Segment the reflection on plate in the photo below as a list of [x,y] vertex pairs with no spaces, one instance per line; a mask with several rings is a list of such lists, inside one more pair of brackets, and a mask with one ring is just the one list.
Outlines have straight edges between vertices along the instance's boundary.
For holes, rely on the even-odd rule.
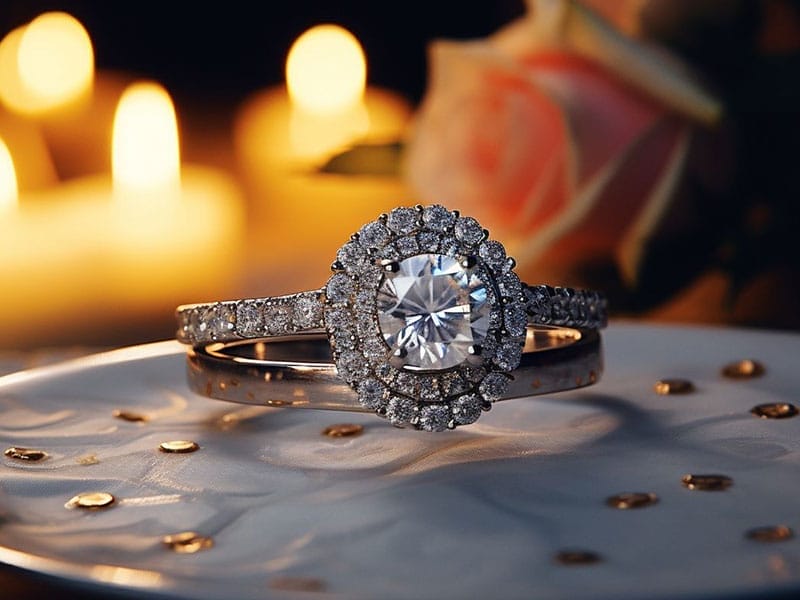
[[[639,597],[767,592],[800,587],[800,540],[790,537],[800,526],[796,500],[800,495],[800,418],[758,418],[749,412],[756,404],[797,403],[796,358],[800,353],[800,335],[735,330],[617,325],[606,333],[606,374],[598,385],[583,390],[500,404],[476,425],[437,435],[397,429],[371,415],[243,407],[191,395],[184,382],[184,351],[172,341],[136,347],[0,378],[0,443],[6,448],[44,451],[47,457],[3,456],[0,474],[0,560],[103,589],[114,586],[196,598],[266,598],[303,590],[318,597]],[[719,374],[723,364],[745,357],[762,360],[767,372],[758,378],[730,379]],[[690,490],[681,479],[689,473],[728,475],[734,484],[717,491]],[[695,391],[661,396],[653,390],[657,379],[688,378]],[[640,507],[620,510],[610,496],[640,491]],[[345,422],[364,426],[340,437],[322,434],[327,427]],[[161,443],[196,442],[180,451],[165,452]]]

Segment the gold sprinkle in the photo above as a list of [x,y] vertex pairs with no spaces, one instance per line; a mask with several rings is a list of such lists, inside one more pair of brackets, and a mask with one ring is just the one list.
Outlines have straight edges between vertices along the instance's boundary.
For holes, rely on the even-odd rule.
[[204,550],[212,548],[214,545],[213,539],[209,537],[199,535],[198,533],[191,531],[186,531],[164,536],[161,541],[167,548],[179,554],[192,554]]
[[159,450],[166,453],[190,453],[199,449],[199,446],[196,442],[188,440],[174,440],[163,442],[159,445]]
[[22,461],[36,462],[44,460],[48,458],[49,454],[43,450],[20,447],[9,447],[3,452],[6,457]]
[[88,492],[79,494],[71,498],[65,505],[66,508],[79,508],[93,510],[109,507],[116,501],[112,494],[105,492]]
[[118,409],[113,411],[113,416],[122,420],[130,422],[142,423],[148,421],[148,417],[142,414],[130,411]]
[[561,550],[555,556],[555,561],[563,565],[587,565],[599,563],[603,560],[601,556],[593,551],[581,550]]
[[788,403],[768,403],[758,405],[752,408],[749,412],[758,417],[768,419],[777,419],[790,418],[798,415],[799,411],[795,405]]
[[794,533],[792,529],[784,525],[778,525],[776,526],[770,526],[755,528],[748,531],[745,534],[748,539],[761,542],[776,542],[789,540],[794,537]]
[[730,363],[724,366],[722,370],[722,375],[729,378],[738,379],[742,379],[755,378],[764,375],[766,370],[763,364],[757,361],[750,359],[745,359]]
[[279,577],[271,579],[269,583],[269,587],[278,590],[306,592],[323,592],[326,588],[324,581],[315,578],[301,577],[290,577]]
[[100,461],[95,454],[89,454],[88,455],[82,456],[75,459],[77,464],[86,466],[91,465],[98,464]]
[[660,395],[667,395],[688,394],[695,391],[694,385],[691,381],[684,379],[676,379],[663,379],[658,381],[654,386],[655,392]]
[[344,423],[340,424],[336,424],[326,427],[322,432],[323,435],[330,437],[354,437],[363,433],[364,427],[358,424]]
[[654,505],[659,501],[658,496],[653,493],[632,492],[630,493],[621,493],[607,498],[606,504],[611,507],[624,510],[641,508]]
[[682,484],[687,488],[691,490],[712,491],[721,491],[726,489],[733,485],[733,479],[724,475],[713,474],[697,475],[687,474],[682,477]]

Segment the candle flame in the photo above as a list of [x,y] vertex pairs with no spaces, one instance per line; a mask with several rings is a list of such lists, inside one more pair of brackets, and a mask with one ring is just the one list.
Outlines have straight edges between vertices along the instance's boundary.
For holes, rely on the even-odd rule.
[[16,175],[13,160],[9,150],[4,141],[0,137],[0,215],[12,212],[16,207],[18,200],[18,189]]
[[78,20],[64,12],[49,12],[41,15],[28,24],[17,28],[8,34],[0,43],[0,99],[13,111],[28,115],[36,115],[53,110],[77,100],[85,95],[91,87],[94,75],[94,54],[91,40],[86,30]]
[[177,192],[180,186],[180,159],[177,120],[172,100],[164,88],[158,84],[150,82],[139,82],[131,85],[123,93],[115,114],[112,141],[112,176],[115,194],[133,198],[151,195],[156,192],[160,195],[166,192]]
[[348,30],[335,25],[327,24],[313,27],[302,34],[291,47],[286,64],[286,77],[289,94],[293,102],[305,110],[313,114],[326,114],[343,112],[361,103],[366,85],[366,59],[360,43]]

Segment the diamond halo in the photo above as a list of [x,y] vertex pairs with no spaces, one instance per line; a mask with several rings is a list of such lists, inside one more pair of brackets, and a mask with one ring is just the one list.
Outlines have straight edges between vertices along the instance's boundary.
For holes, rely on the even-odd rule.
[[491,240],[475,219],[462,216],[439,205],[398,208],[363,226],[337,253],[333,274],[325,287],[324,320],[338,374],[357,392],[361,404],[399,426],[411,426],[419,430],[440,431],[474,422],[506,390],[512,378],[510,374],[519,364],[525,339],[525,297],[518,277],[513,272],[514,263],[499,242]]

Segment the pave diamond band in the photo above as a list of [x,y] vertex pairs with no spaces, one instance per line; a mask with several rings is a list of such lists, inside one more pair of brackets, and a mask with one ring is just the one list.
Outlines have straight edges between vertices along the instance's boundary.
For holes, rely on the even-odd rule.
[[[217,341],[233,341],[320,331],[324,330],[323,310],[325,301],[325,288],[318,290],[278,296],[185,305],[179,307],[176,312],[178,327],[176,338],[182,343],[194,345]],[[522,283],[522,292],[525,298],[524,309],[524,322],[528,325],[550,325],[589,329],[604,328],[607,322],[607,301],[599,292],[544,285],[529,286]]]
[[[476,220],[439,205],[398,208],[366,224],[338,249],[330,278],[322,289],[281,296],[180,306],[177,311],[179,341],[190,344],[202,364],[212,365],[218,360],[239,363],[229,350],[244,340],[270,340],[291,336],[326,335],[336,379],[354,392],[360,407],[387,418],[392,424],[430,431],[440,431],[473,423],[491,403],[519,386],[520,365],[528,367],[531,336],[546,327],[555,328],[532,350],[563,353],[559,346],[570,346],[606,325],[606,299],[597,292],[522,283],[514,271],[516,264],[499,241],[492,240]],[[567,389],[595,381],[600,368],[574,376],[582,383],[559,384],[553,389]],[[261,373],[273,388],[274,377],[285,377],[286,364]],[[217,398],[213,388],[193,387]],[[223,351],[214,356],[214,344],[222,344]],[[304,364],[306,368],[315,373],[322,368]],[[551,343],[553,339],[570,340],[562,344]]]

